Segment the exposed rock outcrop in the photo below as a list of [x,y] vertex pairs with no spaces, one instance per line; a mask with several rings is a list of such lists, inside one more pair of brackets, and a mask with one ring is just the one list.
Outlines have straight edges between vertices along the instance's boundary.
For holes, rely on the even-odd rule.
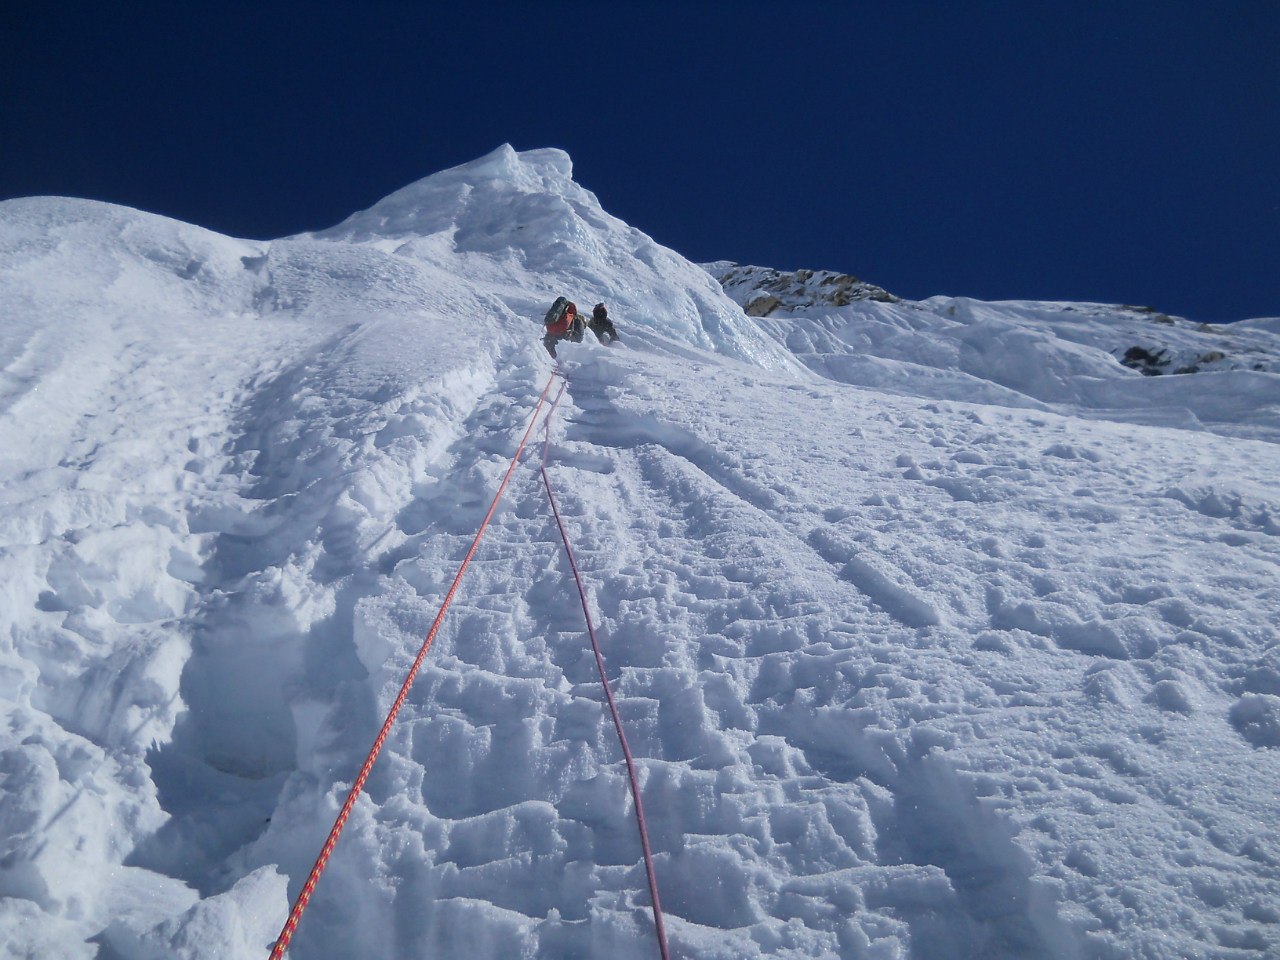
[[896,304],[900,298],[877,286],[850,275],[833,271],[804,269],[788,272],[771,268],[720,261],[702,265],[723,287],[728,295],[742,306],[748,316],[765,317],[780,311],[784,312],[824,305],[841,307],[863,299]]

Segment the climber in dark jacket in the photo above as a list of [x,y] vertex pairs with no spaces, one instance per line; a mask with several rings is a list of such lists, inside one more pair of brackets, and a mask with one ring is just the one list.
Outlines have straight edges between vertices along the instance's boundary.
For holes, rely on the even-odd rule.
[[592,318],[587,325],[597,337],[601,343],[607,345],[612,342],[619,340],[619,336],[613,323],[608,316],[606,307],[604,303],[597,303],[593,309]]

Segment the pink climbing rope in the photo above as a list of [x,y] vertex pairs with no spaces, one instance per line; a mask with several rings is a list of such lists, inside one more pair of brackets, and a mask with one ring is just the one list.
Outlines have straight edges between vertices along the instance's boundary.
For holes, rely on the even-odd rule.
[[629,747],[614,696],[606,674],[604,661],[595,630],[584,585],[549,479],[546,467],[550,440],[551,421],[567,386],[564,382],[551,405],[544,422],[545,436],[540,469],[541,475],[576,583],[596,663],[612,718],[626,763],[647,877],[657,937],[662,960],[669,960],[668,947],[656,876],[638,780],[635,761]]
[[293,906],[270,955],[270,960],[282,959],[339,837],[415,679],[416,675],[432,644],[468,566],[493,515],[537,421],[538,415],[559,372],[553,372],[549,377],[531,417],[528,425],[489,508],[452,582],[433,623],[368,754],[319,854]]

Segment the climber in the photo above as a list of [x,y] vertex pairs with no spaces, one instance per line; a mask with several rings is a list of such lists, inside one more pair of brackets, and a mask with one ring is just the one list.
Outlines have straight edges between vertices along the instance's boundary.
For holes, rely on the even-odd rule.
[[613,323],[608,316],[606,307],[604,303],[597,303],[593,309],[592,318],[587,325],[597,337],[600,342],[607,345],[620,339]]
[[557,357],[555,345],[559,341],[569,339],[575,342],[581,342],[583,338],[584,323],[574,303],[562,296],[557,298],[547,313],[544,321],[545,333],[543,340],[544,346],[553,358]]

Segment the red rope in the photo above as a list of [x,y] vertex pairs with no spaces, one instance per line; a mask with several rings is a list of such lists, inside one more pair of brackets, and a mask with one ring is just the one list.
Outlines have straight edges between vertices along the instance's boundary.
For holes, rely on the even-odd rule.
[[550,423],[567,384],[563,382],[544,421],[545,437],[540,472],[564,545],[575,580],[599,674],[627,767],[634,807],[643,853],[657,937],[662,960],[669,960],[668,947],[657,882],[634,758],[630,750],[612,690],[606,674],[604,661],[593,623],[584,586],[549,479],[546,467],[550,438]]
[[453,581],[372,747],[294,904],[270,955],[270,960],[281,960],[339,837],[413,683],[417,673],[433,642],[465,572],[495,511],[528,440],[544,402],[559,371],[551,373],[539,399],[524,434],[489,508]]

